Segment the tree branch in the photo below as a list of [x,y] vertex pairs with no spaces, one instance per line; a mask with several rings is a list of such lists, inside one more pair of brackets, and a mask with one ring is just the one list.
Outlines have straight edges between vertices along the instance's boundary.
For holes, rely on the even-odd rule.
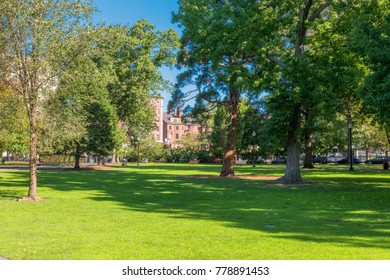
[[333,1],[331,0],[329,0],[327,1],[319,7],[317,11],[312,14],[308,19],[310,21],[314,21],[325,9],[331,5]]
[[279,59],[276,58],[272,56],[267,54],[267,58],[271,61],[275,63],[283,68],[286,68],[287,66],[286,64]]

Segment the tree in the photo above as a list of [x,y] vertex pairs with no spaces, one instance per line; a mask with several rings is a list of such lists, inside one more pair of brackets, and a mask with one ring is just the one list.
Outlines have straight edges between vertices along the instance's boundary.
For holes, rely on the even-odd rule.
[[[390,2],[382,0],[370,0],[361,2],[352,23],[352,34],[349,46],[351,50],[360,55],[364,60],[369,69],[369,74],[361,91],[365,110],[374,116],[376,121],[388,131],[390,130],[390,114],[388,106],[390,102],[390,43],[389,39],[390,33]],[[390,146],[390,137],[388,137],[388,143]]]
[[17,155],[26,155],[28,151],[28,120],[20,96],[13,93],[8,90],[0,89],[0,151],[7,151],[8,159],[10,154]]
[[81,21],[87,23],[93,10],[86,1],[53,0],[5,0],[0,3],[0,24],[1,55],[4,60],[5,84],[22,97],[23,103],[28,115],[30,140],[30,149],[29,153],[30,163],[30,185],[27,199],[36,201],[40,200],[37,190],[37,150],[39,135],[38,128],[42,118],[42,105],[45,98],[54,92],[61,73],[77,58],[85,44],[85,38],[81,38],[80,25]]
[[[65,141],[66,148],[65,152],[70,153],[75,155],[75,168],[80,168],[80,157],[85,153],[93,153],[100,157],[107,156],[122,143],[124,133],[119,127],[119,123],[116,111],[109,98],[108,85],[115,77],[112,71],[109,63],[102,64],[94,61],[100,50],[94,50],[94,52],[88,56],[79,58],[78,62],[69,67],[62,75],[59,86],[58,93],[55,97],[61,108],[60,114],[66,121],[66,123],[74,123],[78,121],[76,130],[67,134],[68,141]],[[59,112],[56,108],[53,112]],[[62,137],[54,137],[58,140]]]
[[[240,97],[248,91],[248,84],[252,84],[256,69],[255,65],[256,59],[261,59],[261,53],[247,47],[254,38],[262,38],[262,32],[266,32],[267,26],[260,24],[261,16],[252,8],[257,4],[253,1],[212,1],[180,0],[179,5],[179,12],[173,16],[173,21],[179,23],[183,28],[183,34],[181,40],[182,45],[178,61],[179,65],[189,68],[178,77],[178,88],[173,99],[180,100],[186,99],[187,95],[183,90],[192,83],[196,88],[190,92],[196,94],[199,107],[203,106],[202,101],[226,103],[229,110],[229,123],[227,137],[224,150],[224,158],[220,176],[233,176],[235,155],[238,134],[238,121]],[[257,28],[253,28],[257,22]]]
[[170,66],[174,64],[175,60],[176,50],[178,46],[178,35],[172,30],[162,32],[156,31],[154,26],[145,20],[140,20],[133,26],[110,26],[102,29],[101,39],[97,46],[102,53],[99,59],[102,64],[108,60],[116,77],[108,84],[109,96],[116,109],[119,119],[125,122],[130,131],[129,134],[144,134],[151,130],[155,116],[154,110],[152,108],[150,102],[151,97],[158,96],[158,92],[168,87],[167,82],[163,80],[159,68],[163,66]]

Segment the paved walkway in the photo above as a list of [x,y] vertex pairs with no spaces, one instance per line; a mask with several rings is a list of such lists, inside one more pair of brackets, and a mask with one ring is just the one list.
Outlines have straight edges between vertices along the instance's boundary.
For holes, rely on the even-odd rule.
[[4,257],[0,256],[0,260],[10,260]]

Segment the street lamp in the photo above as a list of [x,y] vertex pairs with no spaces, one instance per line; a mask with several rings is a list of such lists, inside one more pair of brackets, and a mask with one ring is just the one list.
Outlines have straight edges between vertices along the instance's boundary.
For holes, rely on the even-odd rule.
[[252,150],[253,154],[253,167],[256,167],[255,152],[255,142],[256,132],[254,131],[252,132],[253,142],[253,152]]
[[350,116],[348,119],[348,153],[350,164],[350,166],[349,170],[351,171],[355,170],[353,168],[353,159],[352,142],[352,124]]

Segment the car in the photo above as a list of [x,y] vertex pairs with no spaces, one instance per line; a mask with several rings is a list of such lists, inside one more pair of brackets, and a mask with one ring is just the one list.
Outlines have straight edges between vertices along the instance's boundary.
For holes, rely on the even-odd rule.
[[[347,162],[347,158],[343,158],[343,159],[337,161],[337,164],[346,164]],[[353,157],[353,163],[356,164],[360,164],[361,161],[360,160],[358,157]]]
[[315,165],[315,163],[322,164],[326,164],[327,162],[327,158],[323,156],[315,155],[313,155],[313,160],[312,160]]
[[332,154],[328,156],[327,155],[326,162],[329,163],[336,163],[343,158],[345,157],[341,154],[337,153],[336,154]]
[[[317,155],[312,155],[312,163],[315,164],[326,164],[327,162],[327,158],[323,156]],[[300,164],[304,164],[305,159],[305,155],[301,155],[303,156],[300,156],[299,161]]]
[[389,162],[390,160],[390,156],[378,156],[373,159],[367,160],[366,159],[365,164],[382,164],[386,162]]
[[271,163],[272,164],[286,164],[286,158],[284,157],[279,157],[274,159],[273,159]]

